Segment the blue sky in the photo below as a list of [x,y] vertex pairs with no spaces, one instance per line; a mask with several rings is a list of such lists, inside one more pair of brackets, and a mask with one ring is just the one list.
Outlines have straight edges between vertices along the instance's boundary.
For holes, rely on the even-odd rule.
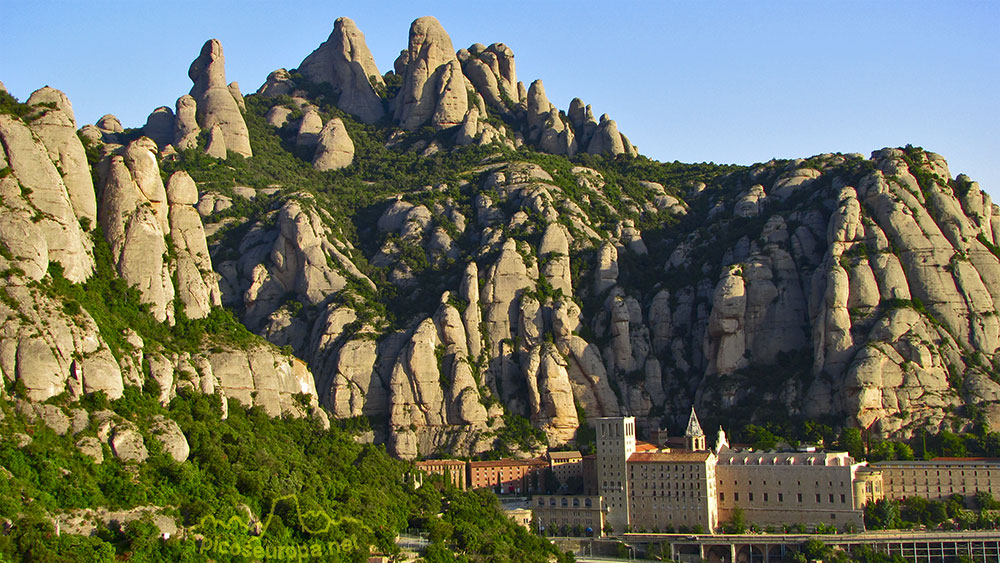
[[225,49],[228,80],[238,80],[244,93],[256,90],[274,68],[293,68],[327,37],[337,16],[350,16],[364,33],[381,71],[387,71],[406,42],[409,23],[418,16],[436,15],[458,48],[474,43],[506,42],[515,52],[518,76],[526,85],[540,77],[552,102],[564,110],[574,96],[592,105],[596,114],[609,113],[644,154],[662,161],[748,163],[834,152],[861,152],[912,143],[946,156],[954,175],[964,171],[1000,201],[1000,109],[997,105],[1000,65],[1000,2],[808,2],[519,2],[259,2],[41,1],[0,0],[5,29],[0,36],[0,80],[20,100],[47,83],[68,93],[80,124],[93,122],[106,113],[115,113],[127,127],[141,126],[152,108],[169,105],[191,88],[186,70],[207,38],[218,37]]

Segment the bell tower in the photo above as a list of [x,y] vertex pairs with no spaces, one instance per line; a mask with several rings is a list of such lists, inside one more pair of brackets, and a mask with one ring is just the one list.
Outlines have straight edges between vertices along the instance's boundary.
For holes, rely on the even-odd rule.
[[688,451],[703,451],[707,450],[706,437],[698,420],[693,404],[685,434],[685,446]]

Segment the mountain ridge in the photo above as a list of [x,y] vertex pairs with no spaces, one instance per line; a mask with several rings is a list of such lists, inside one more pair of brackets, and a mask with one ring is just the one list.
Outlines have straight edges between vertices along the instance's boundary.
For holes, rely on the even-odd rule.
[[[418,18],[392,71],[380,77],[356,25],[342,17],[328,40],[292,71],[277,70],[247,99],[225,79],[221,44],[211,39],[191,66],[192,92],[178,99],[175,111],[157,107],[142,130],[126,130],[110,115],[79,133],[90,142],[102,235],[112,248],[117,274],[134,286],[160,322],[176,323],[178,302],[188,319],[206,318],[214,306],[227,305],[254,332],[298,356],[283,365],[278,352],[208,354],[214,376],[206,376],[199,354],[150,361],[140,354],[116,363],[161,365],[155,376],[167,390],[198,375],[196,388],[221,390],[271,411],[303,413],[291,396],[306,393],[313,416],[371,417],[377,437],[400,457],[482,453],[505,443],[522,416],[553,446],[571,442],[586,418],[623,414],[638,415],[642,432],[681,423],[689,404],[697,404],[704,420],[762,422],[771,414],[856,426],[884,438],[908,438],[924,430],[971,429],[976,412],[992,425],[1000,413],[994,354],[997,347],[995,205],[966,177],[951,178],[944,158],[912,147],[877,151],[870,157],[834,154],[741,167],[657,163],[642,157],[607,115],[599,119],[577,98],[564,113],[548,103],[541,80],[526,88],[516,78],[513,53],[502,43],[456,50],[434,18]],[[68,177],[84,178],[85,165],[45,165],[41,119],[23,126],[5,116],[5,170],[23,186],[38,168],[68,198]],[[57,259],[72,283],[88,278],[88,236],[70,235],[80,249],[17,266],[38,282]],[[73,232],[70,216],[90,208],[58,194],[60,209],[38,211]],[[36,369],[26,360],[8,361],[3,370],[21,380]],[[112,383],[93,386],[118,393],[112,367],[91,368]],[[149,249],[164,260],[129,257],[126,248]],[[11,183],[3,201],[22,201],[25,191]],[[317,167],[321,153],[341,154],[332,168]],[[57,102],[43,116],[69,115]],[[141,383],[145,376],[132,367],[128,383]],[[62,248],[56,233],[42,238]],[[33,166],[17,165],[31,152]]]

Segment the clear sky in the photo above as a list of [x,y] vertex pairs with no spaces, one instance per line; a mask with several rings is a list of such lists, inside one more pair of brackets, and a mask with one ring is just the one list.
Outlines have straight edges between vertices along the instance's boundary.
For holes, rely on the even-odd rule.
[[418,16],[436,15],[458,49],[474,43],[505,42],[515,53],[518,77],[527,84],[541,77],[550,100],[564,111],[574,96],[592,104],[595,114],[609,113],[642,153],[661,161],[750,163],[830,152],[869,152],[884,146],[918,145],[946,156],[954,175],[964,171],[1000,201],[1000,107],[1000,1],[736,2],[616,2],[562,1],[453,2],[327,1],[287,3],[271,1],[101,1],[0,0],[0,80],[20,100],[47,83],[68,93],[80,124],[91,123],[107,112],[117,115],[126,127],[141,127],[152,108],[169,105],[191,88],[186,70],[207,38],[217,37],[225,47],[227,80],[238,80],[244,93],[255,91],[272,69],[293,68],[328,36],[337,17],[350,16],[364,33],[381,71],[387,71],[406,42],[409,23]]

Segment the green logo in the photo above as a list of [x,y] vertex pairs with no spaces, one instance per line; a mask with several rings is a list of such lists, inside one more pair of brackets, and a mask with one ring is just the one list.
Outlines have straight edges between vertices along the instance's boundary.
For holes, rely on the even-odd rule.
[[[244,519],[235,515],[224,521],[209,515],[203,517],[198,525],[191,527],[191,533],[200,535],[197,552],[215,557],[228,555],[250,557],[265,560],[283,560],[300,561],[328,557],[336,554],[353,552],[363,547],[351,535],[333,540],[330,535],[343,536],[335,533],[341,525],[348,524],[370,531],[369,527],[359,520],[348,516],[332,517],[323,510],[302,511],[297,496],[293,494],[275,499],[268,514],[254,525],[251,518]],[[300,530],[312,537],[303,542],[264,542],[275,519],[286,521],[276,511],[287,506],[287,514],[292,515]]]

